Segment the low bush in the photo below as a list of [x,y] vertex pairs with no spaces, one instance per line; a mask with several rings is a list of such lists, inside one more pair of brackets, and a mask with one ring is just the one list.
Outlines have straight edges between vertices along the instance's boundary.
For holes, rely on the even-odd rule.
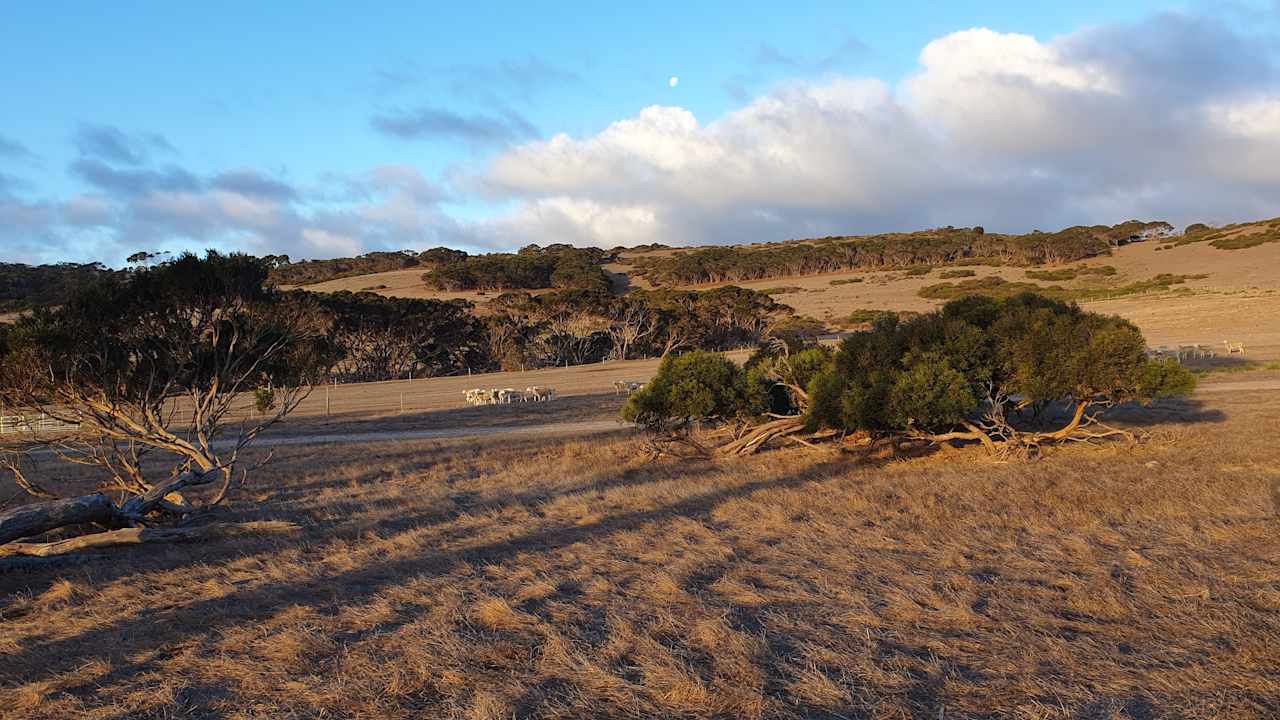
[[730,419],[744,414],[749,407],[746,380],[740,368],[721,354],[704,351],[694,351],[680,356],[668,355],[660,364],[657,374],[639,391],[629,397],[622,411],[623,418],[652,430],[669,431],[681,429],[696,421]]

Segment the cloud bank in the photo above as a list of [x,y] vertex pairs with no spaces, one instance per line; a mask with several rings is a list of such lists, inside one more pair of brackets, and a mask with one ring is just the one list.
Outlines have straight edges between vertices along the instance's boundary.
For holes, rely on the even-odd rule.
[[785,85],[706,125],[680,107],[650,106],[590,137],[557,136],[502,152],[475,180],[490,193],[522,200],[519,207],[493,224],[535,242],[555,240],[606,246],[629,242],[726,243],[832,233],[877,231],[949,224],[1016,230],[1147,217],[1214,221],[1280,215],[1280,96],[1274,47],[1210,19],[1164,14],[1140,24],[1094,28],[1043,42],[1030,36],[976,28],[939,37],[920,52],[918,70],[895,88],[875,78],[842,78]]
[[[650,106],[589,136],[539,138],[531,125],[513,114],[467,115],[436,106],[376,115],[373,128],[398,139],[451,139],[497,149],[436,182],[405,163],[380,164],[356,175],[326,177],[305,185],[248,167],[198,173],[173,163],[176,150],[159,134],[130,134],[108,126],[84,126],[72,140],[80,154],[67,169],[85,191],[62,200],[25,200],[20,177],[0,176],[0,242],[9,258],[47,258],[52,254],[116,258],[133,249],[218,246],[313,257],[442,244],[498,248],[553,242],[597,245],[727,243],[955,224],[1013,231],[1139,218],[1217,222],[1280,215],[1280,73],[1275,42],[1211,18],[1168,13],[1135,24],[1094,27],[1048,40],[976,27],[937,38],[920,51],[917,70],[896,84],[872,77],[824,74],[822,80],[787,82],[708,123],[681,107]],[[464,221],[449,215],[442,204],[459,201],[495,210]],[[16,140],[3,140],[0,153],[14,159],[26,151]],[[765,55],[776,64],[792,60],[776,51]]]

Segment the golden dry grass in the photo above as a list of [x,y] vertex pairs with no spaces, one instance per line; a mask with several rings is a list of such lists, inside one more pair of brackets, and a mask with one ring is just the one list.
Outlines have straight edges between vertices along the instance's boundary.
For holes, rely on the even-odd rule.
[[1269,487],[1280,481],[1280,451],[1262,431],[1280,427],[1280,392],[1223,394],[1128,417],[1156,432],[1156,441],[1140,446],[1070,447],[1033,463],[996,465],[967,450],[908,460],[859,461],[847,454],[791,449],[733,460],[643,462],[637,439],[620,432],[572,441],[532,438],[282,448],[229,511],[240,519],[288,519],[306,526],[300,536],[118,551],[91,561],[0,572],[0,716],[19,718],[233,717],[502,718],[658,717],[827,718],[1275,718],[1280,710],[1280,524],[1271,514]]

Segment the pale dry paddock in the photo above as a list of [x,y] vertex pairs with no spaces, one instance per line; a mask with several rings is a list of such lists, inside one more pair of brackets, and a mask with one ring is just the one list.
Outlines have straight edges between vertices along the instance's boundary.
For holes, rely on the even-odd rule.
[[790,449],[734,460],[642,462],[638,438],[621,432],[577,440],[512,438],[282,448],[229,511],[240,519],[280,519],[304,524],[299,535],[109,552],[90,562],[0,571],[0,716],[19,718],[347,718],[813,717],[818,718],[1272,718],[1280,716],[1280,526],[1271,514],[1270,485],[1280,483],[1280,452],[1265,429],[1280,427],[1280,392],[1219,393],[1129,417],[1156,433],[1144,446],[1069,447],[1034,463],[995,465],[967,449],[902,461]]

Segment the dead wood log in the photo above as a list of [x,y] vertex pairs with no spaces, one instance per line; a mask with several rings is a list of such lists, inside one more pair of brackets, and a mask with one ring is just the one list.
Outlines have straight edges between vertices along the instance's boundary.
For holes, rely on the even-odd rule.
[[744,455],[753,453],[771,439],[778,437],[785,437],[803,431],[805,424],[803,418],[797,417],[785,417],[758,426],[743,434],[739,439],[724,446],[719,449],[722,454],[731,455]]
[[64,526],[84,524],[109,525],[116,518],[116,509],[106,494],[98,493],[89,495],[24,505],[0,514],[0,547],[12,541],[41,534]]
[[154,509],[167,509],[181,511],[190,507],[177,491],[187,487],[208,484],[215,480],[216,470],[202,471],[187,470],[168,482],[156,486],[144,493],[130,498],[122,504],[119,514],[132,521],[138,522]]
[[0,557],[21,556],[50,557],[87,550],[126,545],[183,542],[257,534],[293,533],[301,528],[296,524],[280,521],[261,521],[244,523],[220,523],[168,528],[127,528],[91,534],[48,543],[24,543],[12,542],[0,546]]

